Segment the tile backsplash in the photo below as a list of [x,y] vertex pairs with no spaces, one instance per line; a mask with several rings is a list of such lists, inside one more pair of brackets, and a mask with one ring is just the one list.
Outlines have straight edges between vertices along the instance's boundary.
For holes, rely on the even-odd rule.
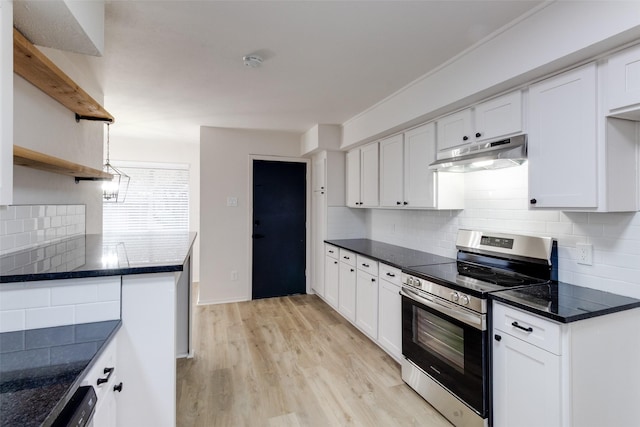
[[[559,250],[559,280],[573,284],[640,298],[640,213],[596,213],[528,210],[527,164],[521,166],[499,170],[465,173],[465,209],[460,211],[425,211],[372,209],[366,219],[367,232],[360,236],[451,257],[456,255],[455,241],[458,229],[465,228],[549,236],[557,238]],[[593,245],[593,265],[577,264],[576,243],[589,243]]]
[[0,332],[6,332],[95,322],[120,319],[121,280],[119,275],[110,277],[88,278],[79,281],[75,279],[33,282],[5,283],[0,288]]
[[0,255],[27,249],[43,243],[51,242],[85,233],[85,205],[19,205],[15,206],[0,206]]

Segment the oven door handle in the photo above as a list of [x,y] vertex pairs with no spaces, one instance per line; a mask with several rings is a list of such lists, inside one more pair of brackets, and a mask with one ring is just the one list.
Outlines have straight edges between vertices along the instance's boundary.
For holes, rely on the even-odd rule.
[[486,330],[486,320],[483,315],[472,313],[462,307],[455,306],[447,301],[437,297],[425,297],[405,288],[401,288],[400,295],[404,296],[426,306],[434,309],[479,330]]

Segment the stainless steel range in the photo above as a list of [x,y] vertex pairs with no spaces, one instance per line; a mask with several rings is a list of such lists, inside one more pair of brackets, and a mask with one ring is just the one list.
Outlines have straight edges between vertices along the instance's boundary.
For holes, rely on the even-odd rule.
[[488,426],[490,413],[489,374],[489,347],[487,324],[487,295],[492,292],[543,283],[555,279],[556,253],[553,239],[549,238],[467,230],[459,230],[457,241],[457,263],[407,267],[402,274],[402,350],[403,356],[402,379],[421,395],[457,427]]

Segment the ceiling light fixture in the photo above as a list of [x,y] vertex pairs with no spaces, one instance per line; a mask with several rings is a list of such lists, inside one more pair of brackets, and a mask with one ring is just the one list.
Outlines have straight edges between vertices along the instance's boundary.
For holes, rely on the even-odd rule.
[[251,68],[256,68],[260,67],[263,62],[263,58],[258,55],[247,55],[243,57],[243,61],[245,66]]
[[107,202],[124,203],[128,188],[130,177],[110,164],[110,136],[109,131],[110,127],[110,123],[107,123],[107,149],[106,162],[103,169],[106,172],[113,175],[113,179],[103,182],[103,201]]

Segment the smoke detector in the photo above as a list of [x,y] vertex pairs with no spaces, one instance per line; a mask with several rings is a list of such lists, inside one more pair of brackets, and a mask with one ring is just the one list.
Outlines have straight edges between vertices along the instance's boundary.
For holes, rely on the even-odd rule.
[[247,55],[243,57],[244,66],[252,68],[258,68],[263,62],[263,58],[257,55]]

